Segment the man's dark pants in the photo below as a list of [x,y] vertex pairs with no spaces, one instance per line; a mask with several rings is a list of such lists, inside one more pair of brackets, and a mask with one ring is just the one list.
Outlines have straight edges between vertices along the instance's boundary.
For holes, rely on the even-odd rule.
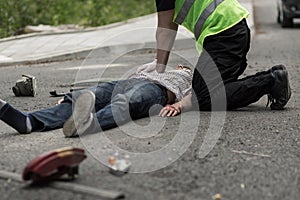
[[[221,110],[225,109],[230,110],[246,106],[259,100],[264,95],[269,93],[274,81],[270,73],[262,72],[256,74],[242,79],[237,78],[243,73],[247,66],[247,59],[246,57],[250,47],[250,31],[244,18],[243,20],[234,26],[218,34],[207,37],[204,42],[203,51],[200,56],[193,76],[193,96],[192,101],[195,109],[206,110]],[[216,106],[212,107],[213,101]]]

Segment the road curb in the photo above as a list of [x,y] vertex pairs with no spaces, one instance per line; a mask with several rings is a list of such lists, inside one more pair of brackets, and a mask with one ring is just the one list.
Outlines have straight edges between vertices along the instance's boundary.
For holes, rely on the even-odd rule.
[[[93,52],[97,51],[97,54],[102,55],[102,54],[106,55],[108,54],[113,55],[119,52],[118,49],[126,49],[127,52],[142,50],[150,49],[155,50],[156,48],[156,42],[148,42],[144,43],[135,43],[119,45],[114,45],[95,48],[90,48],[73,51],[54,54],[40,57],[37,57],[33,59],[20,60],[16,60],[5,62],[0,63],[0,67],[5,67],[17,65],[29,65],[46,63],[55,62],[59,62],[71,60],[82,60],[86,58]],[[182,39],[176,40],[175,44],[174,45],[174,49],[177,50],[182,49],[182,45],[185,48],[191,48],[195,46],[194,41],[192,38],[185,38],[187,39]]]

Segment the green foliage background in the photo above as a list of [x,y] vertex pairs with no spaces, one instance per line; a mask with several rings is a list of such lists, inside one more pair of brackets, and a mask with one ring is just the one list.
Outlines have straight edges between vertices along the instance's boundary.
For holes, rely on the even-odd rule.
[[98,26],[120,21],[135,17],[152,13],[155,11],[155,0],[0,0],[0,38],[12,36],[18,32],[27,25],[37,25],[42,24],[49,25],[72,24],[76,24],[84,26]]

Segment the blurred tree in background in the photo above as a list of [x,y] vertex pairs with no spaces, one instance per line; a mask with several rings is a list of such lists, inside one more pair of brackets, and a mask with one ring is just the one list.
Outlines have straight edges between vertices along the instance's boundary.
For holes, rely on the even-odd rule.
[[154,0],[0,0],[0,38],[7,37],[18,34],[27,25],[37,25],[41,24],[50,25],[73,24],[84,26],[98,26],[120,21],[148,14],[155,12]]

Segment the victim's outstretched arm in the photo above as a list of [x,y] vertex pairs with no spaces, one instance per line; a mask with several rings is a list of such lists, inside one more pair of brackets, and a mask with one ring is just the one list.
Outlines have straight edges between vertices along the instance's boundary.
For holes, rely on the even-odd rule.
[[159,116],[164,117],[173,117],[178,115],[191,109],[192,107],[192,94],[188,94],[190,95],[185,96],[182,100],[171,105],[167,105],[163,108],[161,110],[159,114]]

